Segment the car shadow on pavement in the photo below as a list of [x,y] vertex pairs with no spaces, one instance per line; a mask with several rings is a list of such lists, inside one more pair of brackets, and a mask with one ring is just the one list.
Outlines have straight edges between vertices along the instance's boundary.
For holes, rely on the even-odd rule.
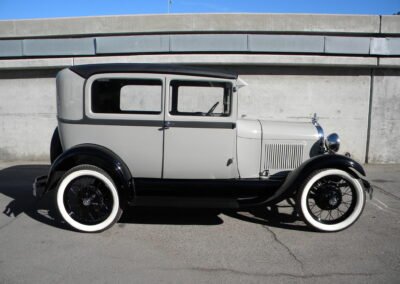
[[294,206],[290,204],[276,204],[278,205],[252,208],[245,211],[240,211],[228,210],[224,211],[224,214],[230,217],[238,219],[244,221],[261,225],[271,227],[300,231],[314,232],[314,230],[303,223],[295,210]]
[[[32,185],[34,180],[37,176],[46,175],[49,169],[50,165],[19,165],[0,170],[0,194],[12,199],[13,200],[9,201],[5,207],[0,208],[1,212],[11,218],[16,218],[22,213],[24,213],[33,219],[45,224],[63,229],[70,230],[67,226],[59,221],[56,216],[56,209],[52,200],[53,195],[49,195],[40,200],[35,199],[32,194]],[[1,197],[1,206],[3,206],[3,197]]]
[[[219,216],[224,215],[244,221],[272,227],[277,227],[296,230],[308,230],[307,227],[296,224],[298,220],[297,214],[293,213],[291,214],[280,212],[280,206],[272,206],[274,207],[255,208],[244,211],[209,209],[177,208],[165,207],[131,207],[126,209],[119,222],[123,226],[127,224],[155,224],[178,225],[218,225],[223,223],[223,219]],[[5,202],[5,207],[0,208],[2,213],[10,218],[17,217],[23,213],[35,220],[51,226],[66,230],[71,230],[58,216],[57,210],[55,207],[54,194],[47,194],[40,200],[36,200],[32,194],[32,184],[36,176],[47,175],[50,165],[20,165],[10,167],[0,170],[0,194],[7,198],[0,196],[1,207],[3,205],[3,199],[13,199]]]
[[138,224],[183,225],[218,225],[223,223],[223,220],[218,216],[221,212],[221,210],[215,209],[187,208],[158,207],[157,207],[128,207],[125,211],[118,223],[129,224],[135,223]]

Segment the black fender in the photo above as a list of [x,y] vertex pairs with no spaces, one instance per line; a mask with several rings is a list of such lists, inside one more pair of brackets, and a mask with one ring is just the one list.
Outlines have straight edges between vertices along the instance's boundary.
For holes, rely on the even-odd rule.
[[348,157],[342,155],[332,154],[323,154],[314,157],[308,160],[303,163],[296,169],[289,173],[281,187],[277,190],[275,194],[263,202],[263,204],[277,203],[292,196],[303,182],[310,174],[316,170],[324,169],[329,168],[340,169],[349,173],[355,178],[360,179],[365,183],[365,179],[366,174],[363,168],[360,164]]
[[99,167],[108,173],[118,188],[121,199],[122,200],[129,202],[133,201],[135,195],[133,182],[130,170],[121,158],[112,151],[102,146],[94,144],[82,144],[73,147],[62,153],[52,164],[47,179],[45,193],[55,188],[65,172],[78,165],[87,164]]
[[52,164],[60,154],[61,155],[63,151],[60,138],[59,133],[58,127],[56,127],[54,131],[51,139],[50,150],[50,160]]

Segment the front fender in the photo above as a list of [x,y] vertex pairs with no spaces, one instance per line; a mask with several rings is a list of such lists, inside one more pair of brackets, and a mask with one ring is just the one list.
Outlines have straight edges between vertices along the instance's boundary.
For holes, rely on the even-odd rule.
[[135,195],[134,192],[134,188],[131,174],[129,169],[122,159],[112,151],[102,146],[91,144],[82,144],[73,147],[62,153],[53,163],[49,171],[45,190],[46,192],[54,189],[65,172],[77,165],[88,164],[99,167],[108,173],[115,183],[123,200],[132,201]]
[[[363,168],[360,164],[348,157],[342,155],[330,154],[322,154],[314,157],[308,160],[303,163],[289,174],[282,185],[273,196],[272,196],[267,200],[263,203],[276,203],[281,201],[293,195],[293,194],[303,182],[310,174],[316,170],[331,168],[340,169],[347,172],[357,179],[362,179],[365,186],[365,178],[366,174]],[[368,192],[370,190],[367,188]]]

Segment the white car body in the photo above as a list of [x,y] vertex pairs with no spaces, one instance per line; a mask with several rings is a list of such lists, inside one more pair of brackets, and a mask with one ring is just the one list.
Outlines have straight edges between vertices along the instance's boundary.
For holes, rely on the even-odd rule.
[[[238,119],[238,97],[240,93],[238,82],[243,84],[239,78],[234,80],[197,76],[138,73],[112,73],[96,74],[85,80],[69,69],[64,69],[57,77],[58,94],[57,99],[59,126],[61,141],[64,150],[85,143],[100,144],[112,150],[127,163],[132,172],[132,176],[138,178],[201,179],[224,179],[265,177],[266,170],[270,174],[292,170],[311,157],[311,149],[321,138],[315,125],[310,122],[285,122]],[[112,114],[94,113],[91,108],[92,86],[94,81],[105,78],[132,79],[156,79],[162,81],[162,111],[158,114]],[[176,79],[226,83],[232,85],[232,110],[229,116],[175,116],[169,113],[171,98],[169,82]],[[156,122],[164,121],[169,127],[160,131],[161,125],[151,125],[151,121]],[[96,124],[75,123],[86,118],[97,120]],[[118,121],[120,125],[108,124],[109,120]],[[83,97],[81,91],[84,87],[85,93]],[[137,127],[132,121],[138,122]],[[185,127],[178,127],[184,123]]]

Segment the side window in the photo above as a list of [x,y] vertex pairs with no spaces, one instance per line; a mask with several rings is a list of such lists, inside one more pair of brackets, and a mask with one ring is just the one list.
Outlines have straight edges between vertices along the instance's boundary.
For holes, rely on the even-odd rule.
[[92,111],[95,113],[122,113],[145,114],[159,114],[162,110],[162,81],[154,79],[111,79],[99,79],[93,82],[91,91]]
[[191,81],[183,81],[175,80],[170,83],[171,104],[170,109],[170,114],[175,115],[209,116],[229,116],[231,112],[231,91],[232,87],[231,84],[225,82]]

